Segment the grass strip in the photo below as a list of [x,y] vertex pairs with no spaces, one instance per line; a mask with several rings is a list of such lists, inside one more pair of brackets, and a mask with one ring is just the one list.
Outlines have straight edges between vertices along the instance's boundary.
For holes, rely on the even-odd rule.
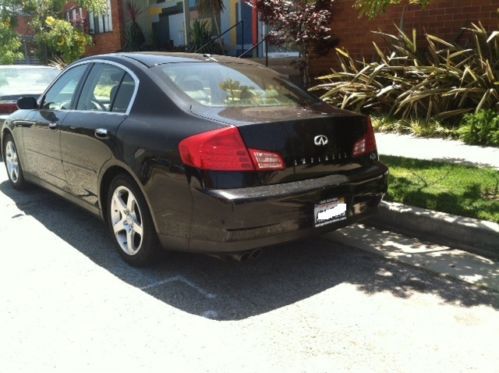
[[389,189],[386,200],[448,213],[463,216],[492,221],[499,224],[499,171],[491,168],[483,168],[440,162],[413,159],[391,156],[381,156],[381,161],[390,168]]

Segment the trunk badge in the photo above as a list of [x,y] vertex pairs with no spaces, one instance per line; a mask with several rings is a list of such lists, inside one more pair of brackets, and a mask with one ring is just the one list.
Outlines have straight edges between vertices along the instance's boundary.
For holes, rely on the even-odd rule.
[[323,146],[327,145],[329,141],[327,136],[323,135],[318,135],[314,137],[314,144],[317,146]]

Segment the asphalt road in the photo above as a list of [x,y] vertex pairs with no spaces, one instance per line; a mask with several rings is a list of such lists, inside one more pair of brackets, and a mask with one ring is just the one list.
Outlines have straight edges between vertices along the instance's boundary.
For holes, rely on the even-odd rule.
[[325,238],[315,238],[289,245],[267,249],[257,261],[244,263],[226,262],[206,256],[170,253],[151,269],[134,269],[123,263],[113,246],[102,223],[91,215],[50,193],[35,187],[21,193],[13,190],[8,184],[4,168],[0,163],[0,372],[33,372],[58,371],[66,372],[133,371],[162,372],[339,372],[406,372],[461,371],[498,372],[499,300],[497,294],[389,260],[365,251],[333,243]]

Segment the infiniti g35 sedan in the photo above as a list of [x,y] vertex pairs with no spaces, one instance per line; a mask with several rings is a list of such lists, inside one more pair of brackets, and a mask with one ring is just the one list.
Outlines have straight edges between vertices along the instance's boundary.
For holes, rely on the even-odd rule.
[[387,168],[379,162],[373,130],[368,117],[333,108],[293,85],[281,75],[254,62],[228,57],[191,54],[121,53],[86,58],[68,67],[48,88],[38,101],[31,97],[21,98],[18,102],[19,110],[10,116],[2,128],[2,151],[11,185],[19,190],[27,183],[39,184],[99,216],[105,221],[122,257],[131,265],[145,265],[154,260],[159,248],[216,254],[246,253],[259,248],[330,231],[359,220],[374,212],[387,188]]

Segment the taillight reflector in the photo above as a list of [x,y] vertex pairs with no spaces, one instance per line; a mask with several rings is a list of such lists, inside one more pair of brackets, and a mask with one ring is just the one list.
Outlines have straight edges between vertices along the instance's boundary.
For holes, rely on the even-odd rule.
[[352,153],[354,157],[360,157],[367,154],[372,153],[377,151],[375,136],[370,117],[368,118],[367,125],[367,130],[363,137],[358,141],[354,144]]
[[285,164],[284,161],[280,155],[276,153],[265,151],[253,149],[249,149],[250,154],[255,165],[257,170],[281,170],[285,168]]
[[275,153],[259,150],[252,149],[248,150],[242,139],[238,129],[234,127],[230,127],[202,133],[187,138],[180,142],[179,146],[179,150],[182,161],[185,165],[191,166],[199,169],[217,171],[252,171],[275,170],[284,169],[285,165],[280,155]]

